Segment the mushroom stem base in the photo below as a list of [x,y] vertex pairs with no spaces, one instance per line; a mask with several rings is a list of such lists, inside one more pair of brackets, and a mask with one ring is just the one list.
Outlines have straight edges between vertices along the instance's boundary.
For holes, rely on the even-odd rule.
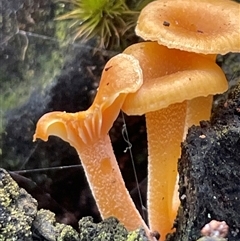
[[142,226],[149,235],[149,230],[147,226],[138,212],[131,198],[122,178],[121,173],[114,154],[109,136],[107,135],[101,138],[90,145],[82,145],[76,148],[80,157],[91,189],[101,214],[102,218],[106,218],[111,216],[115,216],[129,230],[134,230]]
[[176,213],[173,216],[172,207],[172,199],[177,176],[177,161],[180,155],[180,144],[183,138],[185,121],[187,108],[187,102],[186,102],[171,105],[167,108],[152,112],[146,114],[146,120],[148,136],[148,149],[149,153],[148,176],[148,209],[150,229],[159,231],[163,240],[167,233],[171,232],[171,230]]

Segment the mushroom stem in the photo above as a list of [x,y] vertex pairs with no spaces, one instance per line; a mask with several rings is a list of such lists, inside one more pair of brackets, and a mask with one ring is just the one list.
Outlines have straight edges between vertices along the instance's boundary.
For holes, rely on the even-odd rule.
[[[163,241],[166,234],[169,233],[173,225],[173,221],[177,214],[172,209],[172,199],[177,176],[177,161],[180,155],[180,144],[183,138],[187,107],[187,101],[182,102],[184,103],[173,104],[166,108],[157,111],[146,113],[146,121],[148,136],[148,149],[149,153],[148,176],[148,215],[150,229],[159,231]],[[179,200],[177,201],[176,205],[178,209]]]
[[187,112],[185,128],[184,135],[184,139],[186,135],[189,127],[193,125],[198,125],[200,120],[209,120],[211,113],[212,106],[213,100],[213,95],[210,95],[206,97],[198,97],[188,101],[188,105]]
[[110,139],[108,135],[102,137],[98,141],[91,145],[79,147],[79,155],[81,159],[93,194],[99,209],[101,212],[102,218],[106,218],[110,216],[114,216],[118,218],[124,225],[129,230],[133,230],[139,227],[143,227],[145,230],[149,230],[146,225],[137,211],[133,202],[126,188],[121,175],[112,147]]
[[[146,122],[148,134],[148,148],[149,154],[148,177],[148,205],[149,225],[151,230],[159,230],[163,238],[168,232],[170,232],[180,204],[178,192],[178,183],[177,164],[181,151],[181,143],[185,138],[187,131],[190,126],[199,124],[199,121],[204,120],[209,120],[212,106],[213,95],[210,95],[206,97],[198,97],[181,103],[173,104],[166,108],[153,112],[146,113]],[[158,175],[159,179],[155,179]],[[160,216],[155,214],[163,214]]]

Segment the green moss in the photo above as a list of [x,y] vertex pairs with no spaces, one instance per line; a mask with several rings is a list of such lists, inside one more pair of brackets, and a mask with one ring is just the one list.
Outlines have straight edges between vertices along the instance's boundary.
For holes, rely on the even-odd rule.
[[[136,24],[137,18],[141,9],[148,3],[153,0],[128,1],[122,0],[70,0],[71,5],[70,9],[72,10],[67,9],[65,13],[59,15],[58,20],[71,20],[68,26],[72,29],[73,35],[73,41],[79,38],[84,42],[85,42],[93,38],[98,38],[98,46],[101,48],[107,48],[111,49],[125,46],[124,42],[130,38],[134,37],[134,28]],[[66,8],[70,7],[66,4]],[[131,6],[131,9],[128,7]]]

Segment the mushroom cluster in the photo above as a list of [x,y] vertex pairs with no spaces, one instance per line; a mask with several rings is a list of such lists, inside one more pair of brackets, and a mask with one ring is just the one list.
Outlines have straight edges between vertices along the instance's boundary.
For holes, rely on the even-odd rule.
[[148,142],[148,216],[150,229],[160,231],[161,235],[170,232],[173,224],[179,204],[177,190],[177,161],[180,155],[180,145],[185,135],[187,129],[191,124],[196,124],[201,120],[208,119],[210,115],[213,94],[224,92],[227,88],[227,81],[221,69],[210,59],[198,54],[174,49],[170,49],[155,42],[145,42],[132,45],[123,52],[132,55],[138,60],[143,71],[143,84],[137,92],[128,94],[121,109],[128,115],[140,115],[145,114],[147,128]]
[[142,11],[139,17],[136,29],[136,33],[145,40],[150,41],[135,44],[127,48],[124,52],[110,59],[104,68],[99,86],[98,92],[92,105],[88,110],[76,113],[52,112],[44,115],[38,122],[34,139],[39,138],[46,141],[49,135],[55,135],[70,143],[78,152],[93,194],[102,217],[116,216],[130,231],[142,226],[151,240],[155,240],[145,223],[136,209],[125,186],[113,152],[108,133],[121,108],[128,115],[145,115],[148,135],[148,150],[149,154],[148,167],[148,216],[150,229],[161,233],[161,241],[171,230],[179,204],[177,178],[177,163],[180,153],[180,144],[185,137],[188,127],[210,117],[213,95],[227,90],[228,86],[227,81],[222,71],[215,62],[216,54],[224,54],[228,52],[240,52],[240,5],[228,0],[157,0],[147,5]]
[[194,124],[198,124],[200,120],[209,120],[211,111],[213,95],[227,90],[228,83],[221,69],[216,65],[215,61],[217,54],[224,54],[228,52],[240,52],[240,4],[226,0],[158,0],[149,4],[141,11],[136,28],[136,33],[146,41],[153,41],[136,44],[127,48],[124,52],[137,58],[143,71],[143,84],[137,92],[129,94],[125,99],[122,110],[129,115],[141,115],[145,113],[148,137],[148,217],[150,230],[158,230],[161,234],[161,240],[164,240],[165,235],[171,231],[179,204],[178,189],[177,161],[180,155],[180,145],[185,137],[188,128]]

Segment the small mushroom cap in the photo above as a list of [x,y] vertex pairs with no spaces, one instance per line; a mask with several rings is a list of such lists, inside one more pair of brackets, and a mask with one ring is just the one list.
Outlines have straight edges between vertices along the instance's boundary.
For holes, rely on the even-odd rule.
[[240,4],[227,0],[158,0],[150,3],[141,11],[136,28],[136,33],[145,40],[158,41],[158,43],[166,46],[169,48],[174,48],[187,51],[206,54],[224,54],[230,52],[240,52]]
[[132,115],[141,115],[148,112],[164,108],[174,103],[180,103],[185,100],[189,100],[201,96],[206,96],[221,93],[227,90],[228,84],[224,74],[220,68],[211,58],[205,57],[199,54],[174,49],[170,49],[155,42],[145,42],[132,45],[123,52],[132,55],[139,60],[143,73],[143,84],[137,92],[128,94],[121,109],[127,114]]
[[135,92],[139,89],[143,82],[142,70],[137,59],[134,56],[125,54],[118,54],[109,60],[102,73],[98,91],[93,103],[88,110],[75,113],[57,112],[59,111],[48,113],[41,117],[37,124],[36,132],[33,139],[40,138],[46,141],[49,135],[54,135],[59,137],[76,147],[81,140],[85,144],[94,142],[103,135],[107,134],[118,114],[127,94]]
[[143,82],[142,75],[142,70],[137,59],[132,55],[128,55],[123,53],[115,56],[110,59],[105,66],[102,72],[101,78],[98,91],[93,103],[93,107],[95,105],[101,106],[101,108],[107,107],[109,105],[121,94],[126,94],[135,92],[139,89]]

